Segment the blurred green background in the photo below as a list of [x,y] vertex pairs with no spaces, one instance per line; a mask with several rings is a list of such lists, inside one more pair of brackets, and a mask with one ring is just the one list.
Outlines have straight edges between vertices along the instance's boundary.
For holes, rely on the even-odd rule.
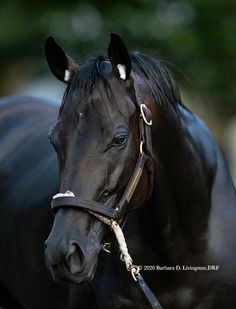
[[58,42],[73,58],[78,59],[91,55],[106,53],[110,32],[115,32],[122,36],[130,50],[139,50],[164,60],[180,86],[184,103],[194,110],[204,118],[226,151],[232,166],[233,159],[236,159],[236,148],[235,144],[236,128],[234,124],[236,115],[236,89],[235,85],[236,59],[236,0],[213,0],[175,0],[171,1],[151,0],[108,1],[104,0],[72,1],[58,1],[1,0],[0,13],[0,59],[1,71],[0,96],[16,94],[28,94],[59,99],[64,89],[63,85],[56,81],[50,75],[44,57],[44,41],[47,36],[52,35]]

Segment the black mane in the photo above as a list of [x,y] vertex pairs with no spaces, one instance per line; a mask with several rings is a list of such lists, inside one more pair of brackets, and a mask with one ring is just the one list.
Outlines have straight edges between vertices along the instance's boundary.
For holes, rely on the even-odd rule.
[[178,88],[169,71],[162,61],[158,60],[139,52],[135,52],[130,54],[131,59],[132,63],[132,67],[133,71],[139,75],[149,89],[155,100],[159,104],[164,104],[169,103],[175,108],[176,106],[181,100]]
[[[171,104],[176,109],[177,104],[181,102],[179,91],[169,71],[163,63],[162,61],[158,60],[139,52],[131,52],[130,56],[132,63],[132,70],[142,79],[157,103],[162,105]],[[113,91],[110,86],[107,73],[104,69],[104,62],[109,62],[108,58],[101,56],[87,59],[87,60],[79,64],[79,70],[75,72],[73,77],[65,92],[61,107],[59,113],[60,116],[62,109],[65,107],[69,92],[72,96],[76,96],[76,100],[70,100],[68,108],[68,111],[74,111],[80,102],[85,102],[87,97],[91,94],[93,87],[97,85],[101,80],[104,84],[104,87],[106,91],[106,95],[110,100],[114,98]]]

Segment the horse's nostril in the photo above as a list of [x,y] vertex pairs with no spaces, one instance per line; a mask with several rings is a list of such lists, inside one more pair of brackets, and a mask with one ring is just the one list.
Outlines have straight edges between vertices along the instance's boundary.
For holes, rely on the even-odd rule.
[[76,274],[80,272],[81,272],[84,267],[85,263],[85,260],[83,252],[79,245],[76,243],[74,242],[70,245],[66,259],[68,265],[72,274]]

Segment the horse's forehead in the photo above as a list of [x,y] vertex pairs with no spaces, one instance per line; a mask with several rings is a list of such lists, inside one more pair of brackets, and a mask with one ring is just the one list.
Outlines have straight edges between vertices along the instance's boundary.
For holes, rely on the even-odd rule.
[[81,130],[90,128],[92,131],[103,129],[107,127],[124,124],[135,112],[135,104],[129,93],[124,85],[116,80],[114,77],[107,77],[106,82],[99,80],[93,88],[89,95],[86,95],[78,101],[78,92],[74,91],[70,93],[70,99],[67,98],[67,104],[71,103],[72,107],[69,113],[65,112],[66,117],[63,117],[63,111],[61,117],[65,119],[64,123],[68,126],[76,128],[80,127]]
[[130,95],[128,91],[126,86],[113,77],[113,78],[109,79],[109,83],[107,87],[103,83],[99,83],[98,86],[93,91],[91,95],[91,101],[97,104],[98,108],[113,113],[120,113],[120,112],[124,113],[129,111],[129,105],[133,105],[133,103]]

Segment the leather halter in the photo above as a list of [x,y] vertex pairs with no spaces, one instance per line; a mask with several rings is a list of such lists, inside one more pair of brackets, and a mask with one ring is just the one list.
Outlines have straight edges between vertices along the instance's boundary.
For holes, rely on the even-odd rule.
[[[102,203],[91,200],[87,200],[81,197],[75,196],[55,196],[52,201],[51,206],[53,213],[60,208],[77,208],[100,215],[101,215],[118,222],[123,221],[128,211],[127,207],[131,200],[142,175],[144,168],[147,167],[149,178],[149,189],[146,198],[148,201],[153,189],[153,173],[152,150],[151,127],[152,123],[151,112],[143,102],[140,93],[136,76],[132,73],[134,84],[135,95],[136,99],[135,104],[140,115],[139,120],[139,156],[128,183],[118,204],[111,208]],[[137,285],[142,292],[152,309],[163,309],[159,302],[146,283],[138,271],[134,276]]]
[[86,211],[91,211],[117,221],[123,220],[128,211],[126,206],[129,204],[137,186],[141,178],[145,165],[148,169],[149,181],[149,191],[147,194],[146,201],[152,193],[153,182],[152,157],[151,124],[152,126],[151,112],[143,102],[140,93],[138,85],[136,79],[136,77],[132,74],[134,81],[134,88],[135,92],[136,100],[135,104],[140,114],[139,121],[139,139],[140,143],[139,148],[139,156],[136,164],[130,178],[128,183],[120,200],[113,208],[109,207],[105,204],[91,200],[87,200],[81,197],[77,196],[61,196],[53,198],[51,205],[52,211],[54,212],[63,207],[77,208],[82,209]]

